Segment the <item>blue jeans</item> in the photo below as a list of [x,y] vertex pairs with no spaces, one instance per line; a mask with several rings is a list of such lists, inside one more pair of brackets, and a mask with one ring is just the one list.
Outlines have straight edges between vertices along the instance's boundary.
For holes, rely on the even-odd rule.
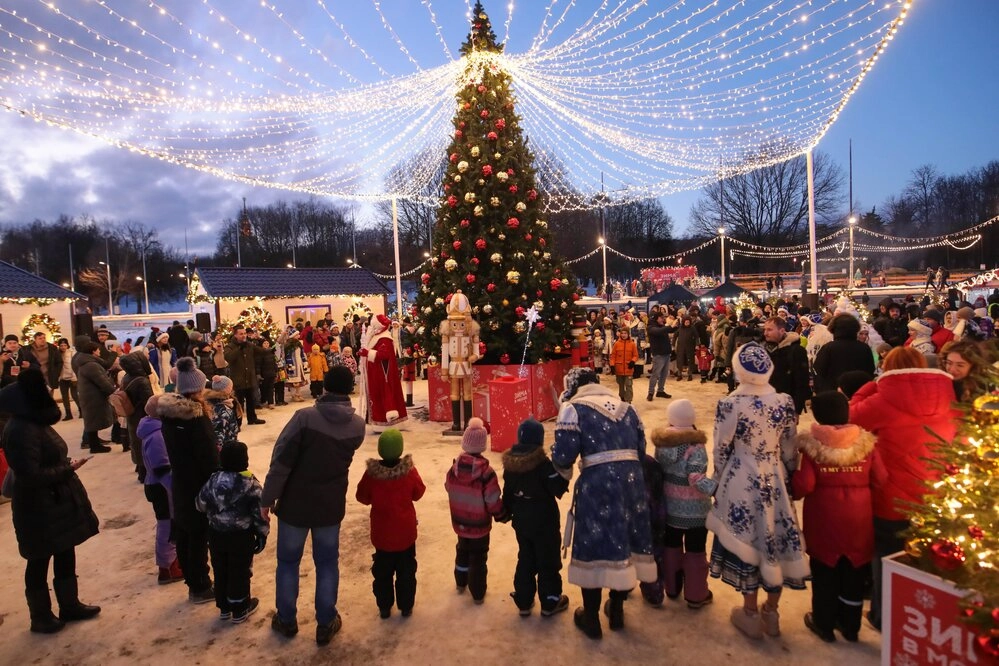
[[669,354],[664,355],[654,355],[652,358],[652,365],[649,377],[649,386],[648,395],[653,395],[654,389],[660,392],[664,392],[669,363]]
[[339,573],[338,562],[340,525],[308,528],[295,527],[279,519],[278,528],[276,583],[276,603],[278,615],[283,622],[290,623],[297,620],[297,601],[299,590],[299,569],[307,536],[312,532],[312,550],[316,578],[315,606],[317,623],[326,625],[333,621],[337,614],[336,604],[338,595]]

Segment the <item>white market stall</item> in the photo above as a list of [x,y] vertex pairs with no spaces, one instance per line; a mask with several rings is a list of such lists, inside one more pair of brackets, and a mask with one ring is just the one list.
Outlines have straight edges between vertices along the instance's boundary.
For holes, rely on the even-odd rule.
[[8,263],[0,261],[0,335],[16,334],[23,344],[27,344],[36,332],[44,332],[48,341],[53,343],[63,336],[72,342],[72,304],[77,299],[84,299],[84,296]]

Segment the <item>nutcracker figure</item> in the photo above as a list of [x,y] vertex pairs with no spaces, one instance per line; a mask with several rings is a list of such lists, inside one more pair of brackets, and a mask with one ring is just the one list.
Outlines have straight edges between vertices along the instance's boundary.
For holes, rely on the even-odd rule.
[[368,423],[379,426],[390,425],[406,420],[408,415],[403,397],[395,344],[392,334],[392,322],[384,315],[379,315],[372,320],[369,329],[370,335],[360,352],[366,397]]
[[441,363],[441,378],[446,381],[450,378],[450,395],[452,410],[452,419],[451,432],[462,433],[472,415],[472,365],[479,357],[479,325],[472,319],[470,303],[465,295],[459,290],[453,296],[447,306],[447,318],[439,325],[442,338]]
[[593,363],[590,358],[590,343],[587,335],[589,328],[586,321],[581,318],[577,318],[572,325],[571,332],[572,337],[571,348],[572,367],[593,367]]
[[419,347],[416,335],[416,327],[413,323],[411,317],[407,316],[403,320],[403,324],[400,334],[402,377],[403,387],[406,398],[406,407],[413,407],[413,383],[418,373],[418,363]]

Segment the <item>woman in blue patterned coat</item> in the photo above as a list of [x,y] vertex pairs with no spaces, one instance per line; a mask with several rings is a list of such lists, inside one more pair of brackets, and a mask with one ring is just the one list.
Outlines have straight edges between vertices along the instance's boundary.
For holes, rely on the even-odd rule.
[[[804,553],[805,546],[788,487],[790,474],[797,468],[796,433],[796,411],[793,399],[789,395],[777,393],[768,382],[774,365],[764,347],[751,341],[736,350],[731,363],[740,387],[718,402],[714,430],[714,480],[718,483],[714,506],[706,521],[706,527],[715,534],[710,561],[710,574],[736,588],[743,596],[743,606],[732,609],[731,622],[742,632],[752,638],[780,635],[778,605],[782,588],[803,589],[810,572]],[[766,603],[759,610],[757,598],[760,586],[767,594]]]
[[649,514],[641,462],[646,449],[643,426],[633,407],[600,384],[594,370],[586,368],[572,368],[566,378],[566,389],[556,426],[552,463],[564,477],[570,478],[574,462],[579,458],[582,471],[575,485],[573,504],[574,523],[571,561],[568,570],[569,583],[582,586],[583,608],[575,610],[574,623],[590,638],[599,639],[602,635],[599,616],[602,588],[609,588],[609,599],[604,608],[613,631],[624,627],[623,602],[639,581],[654,582],[658,576],[653,556]]

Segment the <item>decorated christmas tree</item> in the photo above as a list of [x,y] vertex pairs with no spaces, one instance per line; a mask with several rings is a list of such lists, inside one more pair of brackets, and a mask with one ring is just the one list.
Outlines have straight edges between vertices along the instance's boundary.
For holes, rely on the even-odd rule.
[[907,535],[906,552],[915,560],[916,566],[951,581],[970,593],[962,603],[964,619],[975,627],[981,652],[999,660],[999,392],[979,397],[974,403],[953,442],[939,442],[937,458],[930,463],[939,476],[932,484],[924,505],[911,508],[910,515],[912,526]]
[[575,279],[552,252],[552,237],[541,209],[541,194],[536,190],[532,156],[515,110],[510,77],[502,68],[503,44],[499,44],[480,1],[473,8],[470,34],[461,48],[464,66],[458,94],[453,137],[447,152],[447,165],[434,235],[434,253],[429,270],[421,276],[422,286],[416,304],[425,326],[426,349],[440,350],[439,325],[446,315],[445,304],[458,289],[467,296],[481,328],[480,338],[486,349],[484,357],[490,362],[520,363],[526,347],[526,362],[537,362],[569,346],[573,307],[579,295]]

